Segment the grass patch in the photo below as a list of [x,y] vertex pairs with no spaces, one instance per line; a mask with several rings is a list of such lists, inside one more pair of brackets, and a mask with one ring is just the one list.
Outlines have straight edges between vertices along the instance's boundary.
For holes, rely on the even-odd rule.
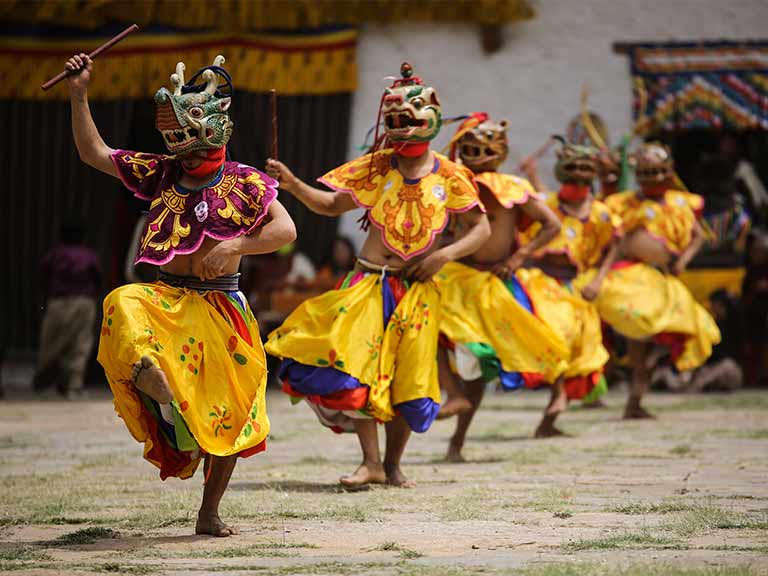
[[18,562],[45,561],[51,559],[50,555],[36,547],[20,545],[18,546],[11,546],[7,548],[0,548],[0,562]]
[[684,513],[666,523],[663,528],[683,537],[687,537],[713,530],[730,529],[763,530],[768,529],[768,514],[764,513],[757,518],[747,514],[709,505],[707,506],[696,506],[689,509]]
[[745,391],[738,394],[726,395],[698,395],[689,397],[677,403],[672,403],[656,406],[653,408],[660,412],[686,411],[703,410],[746,410],[750,411],[761,410],[768,410],[768,396],[761,392]]
[[636,549],[688,549],[678,540],[666,537],[662,537],[651,534],[648,528],[638,532],[627,532],[590,539],[586,539],[571,541],[566,544],[564,548],[570,551],[609,550]]
[[568,510],[568,506],[573,496],[573,490],[568,487],[553,487],[541,493],[538,498],[530,503],[534,510],[548,512],[554,514]]
[[139,575],[156,573],[159,570],[155,566],[146,564],[124,564],[109,562],[110,563],[98,564],[92,564],[86,567],[88,570],[98,572],[116,574],[120,574]]
[[88,527],[63,535],[46,544],[52,546],[75,546],[91,544],[103,539],[111,539],[119,537],[119,533],[110,528],[98,527]]
[[611,512],[630,515],[665,514],[689,510],[692,506],[677,502],[667,501],[669,502],[653,503],[635,502],[617,506],[610,509]]
[[565,563],[563,564],[546,564],[524,568],[515,573],[521,576],[645,576],[653,574],[662,574],[666,576],[753,576],[754,572],[750,566],[693,567],[654,564],[650,565],[636,565],[620,568],[609,566],[585,563]]
[[692,447],[687,444],[682,444],[676,446],[669,450],[670,454],[678,456],[683,456],[690,455],[693,451]]
[[572,512],[568,510],[561,510],[563,511],[558,511],[553,513],[553,516],[560,519],[565,519],[570,518],[573,516],[573,512]]
[[394,551],[399,553],[398,556],[403,559],[414,559],[423,557],[424,554],[415,550],[404,547],[393,541],[387,541],[372,549],[378,551]]
[[317,548],[317,546],[309,543],[292,543],[263,542],[243,547],[207,550],[199,551],[192,554],[183,554],[182,557],[205,558],[231,558],[254,557],[295,557],[299,555],[295,550]]

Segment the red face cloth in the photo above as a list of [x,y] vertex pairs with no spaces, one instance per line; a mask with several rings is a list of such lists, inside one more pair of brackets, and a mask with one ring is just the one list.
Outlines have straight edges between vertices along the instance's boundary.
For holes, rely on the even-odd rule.
[[189,175],[197,179],[203,179],[217,172],[224,162],[226,153],[226,147],[220,147],[222,148],[209,150],[206,153],[206,157],[196,168],[187,168],[182,161],[182,169]]
[[564,183],[561,187],[558,195],[561,200],[573,202],[582,201],[590,194],[591,188],[589,185],[582,185],[571,183]]
[[643,187],[642,190],[643,195],[650,198],[661,198],[669,188],[669,187],[666,183]]
[[418,157],[424,154],[427,150],[429,146],[429,142],[406,142],[402,143],[394,143],[393,148],[396,154],[408,157]]

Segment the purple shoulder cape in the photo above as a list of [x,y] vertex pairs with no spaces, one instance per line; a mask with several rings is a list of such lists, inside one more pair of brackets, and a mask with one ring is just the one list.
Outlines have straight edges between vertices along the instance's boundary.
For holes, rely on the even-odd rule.
[[159,265],[169,262],[177,254],[190,254],[198,249],[206,236],[221,241],[248,234],[261,224],[270,204],[276,199],[278,183],[266,174],[252,167],[234,162],[225,162],[221,174],[207,186],[193,191],[177,184],[181,174],[180,164],[174,157],[161,155],[121,150],[116,150],[111,158],[124,185],[139,198],[151,202],[144,231],[141,236],[135,261]]

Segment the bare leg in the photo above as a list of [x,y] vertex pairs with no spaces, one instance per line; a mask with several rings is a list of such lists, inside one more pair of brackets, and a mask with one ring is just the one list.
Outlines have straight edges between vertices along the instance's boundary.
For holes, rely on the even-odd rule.
[[406,445],[411,433],[410,428],[402,416],[396,416],[393,420],[385,424],[386,434],[386,449],[384,463],[384,467],[387,483],[396,487],[409,488],[413,487],[413,483],[409,481],[402,472],[400,468],[400,464]]
[[560,376],[551,386],[551,396],[542,418],[535,432],[535,438],[542,438],[566,435],[561,430],[554,426],[555,419],[567,408],[568,402],[564,386],[564,377]]
[[149,356],[142,356],[141,360],[133,365],[132,373],[134,384],[137,388],[159,403],[164,404],[170,403],[173,399],[173,395],[164,373],[153,361]]
[[464,444],[467,431],[484,395],[485,389],[485,383],[481,380],[465,383],[466,396],[471,405],[470,410],[458,415],[456,429],[450,441],[449,447],[446,456],[446,460],[452,462],[464,462],[465,460],[461,453]]
[[647,364],[649,345],[645,342],[630,340],[628,344],[629,348],[629,356],[633,371],[630,393],[625,409],[623,419],[641,419],[656,418],[640,406],[643,395],[647,392],[649,387],[651,370]]
[[445,390],[447,397],[446,401],[441,405],[437,419],[445,419],[460,414],[465,413],[472,409],[471,402],[467,399],[458,385],[455,376],[451,371],[448,359],[447,352],[444,347],[438,347],[438,375],[441,388]]
[[363,454],[363,462],[353,474],[340,477],[340,483],[346,487],[360,487],[372,483],[384,483],[386,478],[381,461],[378,439],[378,432],[375,420],[369,419],[355,419],[354,424]]
[[227,487],[238,457],[236,455],[224,457],[207,455],[204,467],[207,481],[204,487],[203,500],[198,515],[195,532],[197,534],[208,534],[219,537],[224,537],[239,534],[238,528],[226,525],[220,518],[218,511],[220,501]]

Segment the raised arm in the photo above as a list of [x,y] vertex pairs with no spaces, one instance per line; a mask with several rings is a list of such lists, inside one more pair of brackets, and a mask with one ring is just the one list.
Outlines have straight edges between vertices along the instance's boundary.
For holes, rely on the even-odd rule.
[[419,281],[427,281],[449,261],[458,260],[475,252],[490,238],[491,230],[487,216],[476,206],[470,211],[458,214],[457,218],[459,226],[468,231],[454,242],[436,250],[420,261],[408,266],[409,275]]
[[267,159],[266,172],[279,182],[281,188],[289,192],[311,210],[316,213],[327,216],[336,216],[358,208],[350,195],[339,192],[323,190],[310,186],[294,175],[286,165],[279,161],[272,159]]
[[533,186],[536,191],[540,193],[547,193],[551,191],[542,180],[538,171],[536,156],[534,156],[527,159],[520,165],[520,169]]
[[105,144],[92,118],[87,97],[87,87],[90,81],[93,64],[90,58],[86,54],[82,53],[71,57],[64,66],[71,71],[79,70],[80,72],[67,77],[69,86],[72,116],[72,128],[74,140],[81,160],[91,166],[114,177],[118,177],[117,170],[111,159],[112,149]]

